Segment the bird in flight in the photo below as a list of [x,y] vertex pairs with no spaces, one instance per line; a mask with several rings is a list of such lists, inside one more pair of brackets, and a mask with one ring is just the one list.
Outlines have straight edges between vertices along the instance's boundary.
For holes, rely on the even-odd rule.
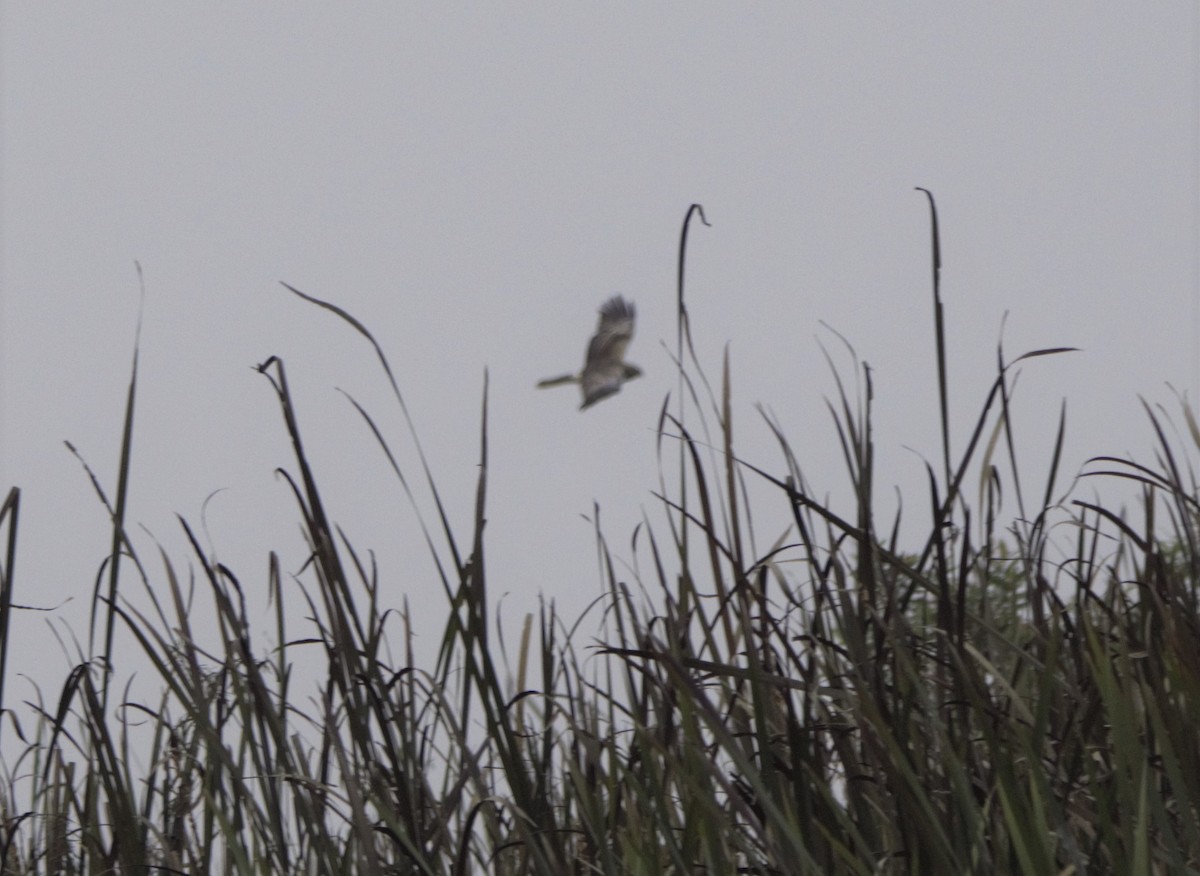
[[589,342],[584,368],[579,374],[570,374],[540,381],[536,386],[543,388],[568,384],[580,384],[583,400],[580,410],[586,409],[597,402],[618,392],[623,383],[642,374],[639,368],[624,361],[624,355],[633,334],[635,319],[635,307],[617,294],[600,306],[600,317],[596,332]]

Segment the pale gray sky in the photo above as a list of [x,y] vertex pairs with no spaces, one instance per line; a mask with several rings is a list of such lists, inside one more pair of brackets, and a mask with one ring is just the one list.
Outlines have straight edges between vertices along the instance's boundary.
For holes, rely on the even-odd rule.
[[[1061,397],[1068,398],[1068,473],[1093,454],[1148,454],[1152,438],[1136,396],[1171,403],[1166,384],[1197,390],[1197,48],[1195,4],[897,4],[889,8],[819,4],[280,4],[3,3],[2,403],[0,476],[25,490],[17,573],[18,601],[55,606],[82,636],[93,576],[107,548],[106,523],[85,476],[61,443],[71,439],[112,489],[138,302],[137,259],[147,283],[131,515],[184,560],[175,512],[199,523],[201,503],[217,488],[207,519],[218,552],[251,588],[262,588],[269,546],[295,568],[301,557],[289,494],[271,470],[292,461],[268,383],[250,368],[272,353],[285,358],[314,461],[332,507],[361,548],[378,550],[386,586],[440,622],[444,607],[403,495],[338,386],[360,398],[388,429],[412,478],[419,471],[370,349],[341,322],[283,292],[279,279],[344,306],[370,327],[389,354],[462,538],[470,531],[483,368],[491,370],[490,580],[513,614],[533,608],[539,591],[575,612],[599,592],[592,532],[579,517],[599,501],[609,540],[623,553],[643,509],[658,521],[653,423],[675,376],[660,340],[674,348],[674,273],[679,226],[689,203],[702,202],[713,227],[693,227],[688,293],[699,352],[716,380],[725,343],[731,350],[739,448],[750,461],[781,472],[773,442],[751,405],[773,407],[816,490],[840,494],[848,482],[823,398],[835,389],[817,344],[822,320],[847,337],[875,369],[881,495],[900,485],[910,518],[927,515],[922,458],[938,459],[927,205],[914,186],[931,188],[940,208],[957,448],[991,381],[1004,311],[1007,352],[1070,344],[1084,352],[1034,363],[1023,374],[1016,407],[1030,477],[1042,474]],[[535,380],[579,367],[598,305],[616,291],[636,301],[640,318],[630,355],[647,376],[582,415],[574,390],[534,391]],[[43,615],[17,618],[30,643],[46,641]],[[762,519],[764,544],[779,534]]]

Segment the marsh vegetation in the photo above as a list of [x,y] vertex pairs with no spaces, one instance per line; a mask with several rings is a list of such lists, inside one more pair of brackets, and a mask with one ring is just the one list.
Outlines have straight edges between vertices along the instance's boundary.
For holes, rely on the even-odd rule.
[[[711,381],[691,350],[683,278],[688,228],[704,215],[694,207],[685,219],[679,255],[678,391],[665,401],[656,429],[663,478],[651,490],[666,524],[641,528],[623,556],[597,527],[606,596],[581,623],[544,606],[527,617],[520,640],[498,648],[483,527],[487,511],[489,415],[484,391],[473,527],[453,530],[431,469],[404,473],[369,411],[361,410],[404,489],[427,490],[439,512],[427,534],[446,608],[436,660],[416,659],[405,604],[381,596],[388,569],[376,569],[331,519],[308,457],[283,361],[263,362],[295,454],[284,466],[312,557],[294,579],[267,550],[271,598],[306,601],[309,626],[256,629],[238,572],[212,561],[185,521],[190,557],[139,557],[125,515],[137,367],[131,384],[120,475],[109,502],[113,546],[96,594],[92,652],[41,702],[18,702],[1,686],[0,860],[6,873],[725,874],[1183,874],[1200,872],[1200,498],[1193,467],[1200,436],[1187,406],[1177,434],[1162,409],[1145,408],[1160,450],[1145,464],[1097,456],[1087,475],[1135,484],[1141,504],[1128,514],[1064,493],[1057,449],[1048,470],[1026,480],[1009,407],[1012,373],[1063,350],[1036,350],[1000,363],[960,455],[950,456],[943,326],[935,270],[936,376],[944,441],[928,462],[929,525],[922,539],[901,543],[896,521],[876,517],[871,371],[835,376],[829,440],[838,442],[857,498],[852,515],[839,514],[809,493],[797,451],[767,415],[780,451],[774,460],[742,460],[735,445],[728,361]],[[21,494],[14,488],[0,510],[4,546],[0,633],[6,646],[23,580],[14,573]],[[135,699],[109,668],[115,634],[136,643],[160,693]],[[786,538],[763,546],[753,537],[755,515],[782,513],[791,521]],[[299,651],[323,655],[316,687],[292,678]],[[373,345],[368,329],[335,306],[311,299]],[[380,349],[380,361],[403,408],[399,386]],[[1001,495],[1019,511],[1001,516]]]

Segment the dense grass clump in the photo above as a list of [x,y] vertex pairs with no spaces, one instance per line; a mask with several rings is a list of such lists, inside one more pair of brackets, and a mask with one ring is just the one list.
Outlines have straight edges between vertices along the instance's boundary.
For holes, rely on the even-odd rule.
[[[137,366],[130,389],[120,481],[110,510],[114,543],[96,600],[98,643],[48,702],[16,706],[2,699],[6,648],[0,647],[1,707],[0,860],[4,873],[731,874],[1200,873],[1200,494],[1187,453],[1172,444],[1163,412],[1146,408],[1161,443],[1153,465],[1097,457],[1088,474],[1134,480],[1142,492],[1137,523],[1096,503],[1058,498],[1058,451],[1033,500],[1020,479],[1009,411],[1012,365],[1061,350],[1039,350],[1000,365],[963,455],[951,458],[936,245],[934,297],[943,446],[928,470],[932,525],[922,542],[901,546],[896,522],[875,518],[871,371],[829,405],[857,498],[852,519],[836,514],[809,493],[794,449],[776,425],[780,460],[753,464],[737,458],[727,366],[715,392],[691,350],[682,273],[692,207],[680,243],[678,391],[664,406],[658,426],[663,524],[645,527],[633,544],[647,577],[626,579],[597,531],[607,583],[599,628],[576,640],[550,607],[527,619],[515,666],[501,664],[490,622],[483,529],[488,471],[486,391],[473,531],[453,532],[427,465],[421,475],[440,515],[428,536],[448,606],[440,650],[432,665],[416,665],[405,607],[387,604],[375,571],[329,518],[307,457],[283,362],[270,358],[259,369],[273,387],[296,455],[286,471],[312,555],[298,582],[283,576],[273,553],[267,582],[276,605],[302,592],[312,625],[297,636],[279,611],[274,630],[253,629],[235,572],[210,560],[183,521],[194,550],[187,575],[168,557],[144,564],[126,533],[124,511]],[[115,628],[133,637],[162,687],[155,701],[135,701],[109,673]],[[6,548],[0,580],[0,635],[5,643],[12,613],[19,491],[0,506]],[[755,546],[752,516],[780,510],[793,522],[786,538],[764,550]],[[296,649],[321,649],[325,670],[316,691],[291,679]],[[362,408],[404,490],[410,489],[386,438]],[[1020,506],[1015,522],[997,519],[1002,490]],[[144,609],[122,593],[129,577],[146,584]],[[339,315],[374,344],[368,330],[338,308],[292,290]],[[1189,439],[1200,448],[1200,432],[1184,407]],[[969,480],[981,498],[972,508],[963,487]],[[400,408],[402,396],[381,351]]]

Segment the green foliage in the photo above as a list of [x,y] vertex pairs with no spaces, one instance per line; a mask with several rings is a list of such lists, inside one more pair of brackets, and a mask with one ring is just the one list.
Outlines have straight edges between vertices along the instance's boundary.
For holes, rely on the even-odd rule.
[[[168,555],[145,563],[123,531],[137,373],[130,385],[117,507],[109,506],[114,546],[93,621],[105,648],[72,671],[55,700],[20,713],[5,702],[0,853],[4,873],[723,874],[1200,873],[1200,492],[1166,436],[1163,413],[1147,409],[1161,447],[1155,467],[1098,457],[1090,475],[1131,479],[1143,489],[1142,527],[1095,503],[1055,499],[1060,438],[1037,505],[1025,506],[1009,406],[1013,367],[1047,350],[1001,364],[963,455],[951,457],[936,250],[934,295],[944,448],[928,472],[934,523],[919,550],[901,551],[897,523],[875,519],[870,369],[852,394],[840,380],[831,412],[857,498],[850,520],[810,496],[795,450],[771,420],[782,462],[755,467],[735,453],[728,360],[715,393],[693,355],[683,296],[684,251],[693,208],[685,221],[680,263],[678,360],[680,389],[658,423],[662,520],[641,530],[629,568],[652,571],[627,579],[597,530],[606,583],[600,648],[586,651],[551,607],[527,618],[515,668],[500,663],[489,611],[483,531],[488,467],[486,389],[474,523],[465,540],[452,531],[431,472],[419,456],[439,520],[425,531],[447,602],[446,628],[433,666],[415,665],[407,607],[386,602],[376,572],[329,518],[307,457],[282,361],[259,366],[274,389],[296,454],[287,475],[312,555],[301,579],[286,581],[272,552],[266,584],[276,605],[301,595],[313,625],[296,637],[279,608],[268,648],[248,618],[240,580],[205,554],[183,520],[194,551],[187,576]],[[113,626],[132,636],[162,687],[153,703],[109,690]],[[0,669],[12,610],[19,491],[0,508],[8,548],[0,577]],[[319,648],[325,669],[315,694],[292,680],[294,656]],[[756,546],[754,520],[779,509],[791,519],[790,531],[767,549]],[[406,494],[413,489],[373,418],[359,407]],[[1000,528],[1001,484],[1019,503],[1017,520]],[[292,290],[336,314],[374,344],[368,330],[342,310]],[[121,591],[135,573],[145,590],[143,609]],[[970,508],[962,484],[977,474],[981,507]],[[404,402],[386,359],[375,345],[405,416]]]

